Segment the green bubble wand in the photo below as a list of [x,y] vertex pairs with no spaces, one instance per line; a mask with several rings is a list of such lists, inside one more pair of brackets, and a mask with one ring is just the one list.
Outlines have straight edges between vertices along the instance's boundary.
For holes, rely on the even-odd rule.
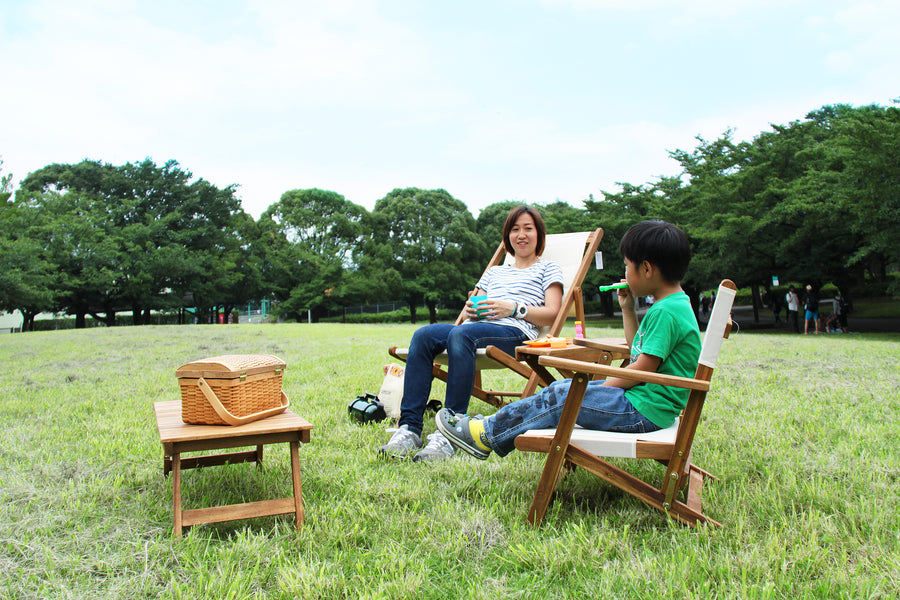
[[610,284],[612,285],[600,286],[598,287],[599,292],[603,292],[621,289],[628,288],[628,282],[621,282],[620,283]]

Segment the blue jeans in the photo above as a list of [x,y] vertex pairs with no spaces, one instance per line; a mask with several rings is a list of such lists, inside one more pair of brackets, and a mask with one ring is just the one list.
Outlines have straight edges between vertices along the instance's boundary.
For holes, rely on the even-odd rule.
[[432,368],[434,357],[446,349],[448,353],[448,375],[444,406],[460,413],[466,413],[474,384],[476,349],[492,345],[513,356],[514,349],[526,339],[524,332],[514,327],[483,322],[467,322],[457,326],[450,324],[433,324],[420,328],[414,333],[409,349],[406,363],[399,425],[407,425],[409,430],[421,436],[424,414],[433,379]]
[[[514,441],[517,436],[530,430],[557,427],[572,380],[564,379],[553,383],[535,395],[509,404],[484,420],[485,433],[489,444],[498,456],[505,456],[515,449]],[[587,429],[628,433],[642,433],[661,429],[636,410],[625,396],[622,388],[602,386],[603,381],[590,381],[586,390],[582,406],[577,418],[577,424]]]

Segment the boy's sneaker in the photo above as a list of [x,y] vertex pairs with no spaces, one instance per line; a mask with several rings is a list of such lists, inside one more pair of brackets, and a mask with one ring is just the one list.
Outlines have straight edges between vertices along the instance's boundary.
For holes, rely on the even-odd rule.
[[444,435],[439,432],[435,432],[427,436],[428,442],[424,449],[419,452],[413,459],[414,462],[433,461],[445,460],[451,457],[455,454],[456,450],[447,439]]
[[408,430],[408,425],[405,424],[399,427],[387,429],[387,432],[393,434],[388,443],[380,447],[378,451],[379,455],[389,458],[405,459],[416,450],[422,447],[422,442],[420,436]]
[[479,459],[484,460],[488,458],[489,452],[477,446],[470,432],[469,424],[470,417],[458,414],[451,410],[444,408],[437,413],[436,418],[436,424],[441,433],[443,433],[452,445]]

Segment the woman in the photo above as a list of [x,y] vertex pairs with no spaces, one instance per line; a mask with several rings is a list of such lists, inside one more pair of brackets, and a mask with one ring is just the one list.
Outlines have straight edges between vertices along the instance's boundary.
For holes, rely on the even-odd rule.
[[[393,458],[407,458],[423,447],[421,437],[425,408],[431,388],[433,359],[445,349],[448,353],[448,376],[444,406],[458,413],[466,413],[475,378],[475,355],[477,349],[492,345],[512,355],[516,347],[526,340],[537,338],[539,327],[552,324],[560,309],[562,300],[563,280],[561,268],[554,262],[539,260],[544,248],[546,230],[540,214],[534,208],[519,206],[510,211],[503,230],[503,242],[507,251],[514,259],[511,264],[491,267],[481,278],[471,296],[486,295],[487,299],[479,303],[477,309],[471,299],[467,300],[464,310],[467,320],[459,325],[445,324],[428,325],[416,331],[410,344],[405,371],[403,396],[401,400],[401,416],[397,428],[388,430],[393,435],[387,443],[379,449],[379,454]],[[439,431],[428,436],[429,444],[413,458],[418,461],[448,458],[456,451]]]

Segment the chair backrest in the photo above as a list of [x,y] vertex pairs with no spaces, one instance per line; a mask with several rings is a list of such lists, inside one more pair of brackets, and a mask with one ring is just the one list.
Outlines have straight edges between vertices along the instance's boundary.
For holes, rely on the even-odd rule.
[[[593,260],[604,231],[599,228],[593,231],[553,234],[548,234],[545,238],[545,247],[541,259],[559,263],[563,273],[563,298],[560,313],[553,325],[541,328],[541,335],[558,335],[575,301],[575,289],[580,287]],[[502,242],[485,270],[493,266],[510,263],[514,258],[507,253]],[[462,322],[462,313],[456,323]]]
[[[709,382],[712,377],[724,339],[728,337],[731,329],[731,314],[736,294],[736,286],[731,280],[725,279],[720,284],[713,309],[708,322],[694,379]],[[706,390],[692,389],[686,405],[678,424],[678,429],[671,458],[668,462],[666,474],[662,488],[667,502],[671,502],[675,490],[679,489],[687,467],[694,438],[707,394]]]
[[[555,262],[560,265],[563,273],[564,285],[563,293],[568,292],[575,280],[584,255],[584,250],[592,231],[556,234],[548,234],[545,238],[545,249],[540,259]],[[506,253],[503,264],[508,264],[514,261],[514,257]]]
[[730,334],[731,314],[736,295],[736,285],[730,280],[723,280],[720,284],[710,317],[708,322],[699,360],[699,364],[710,369],[715,369],[723,341]]

